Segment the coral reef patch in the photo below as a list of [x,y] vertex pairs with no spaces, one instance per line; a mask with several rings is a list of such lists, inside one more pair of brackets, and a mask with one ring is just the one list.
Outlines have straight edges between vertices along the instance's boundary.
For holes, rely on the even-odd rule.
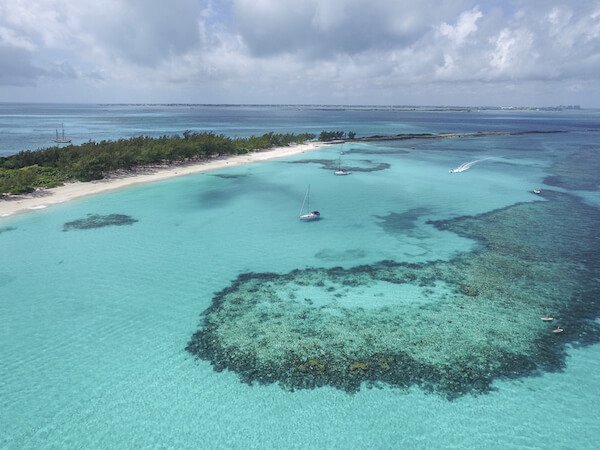
[[[367,159],[358,161],[364,164],[362,165],[352,165],[352,166],[345,164],[340,167],[340,169],[353,172],[374,172],[388,169],[392,166],[388,163],[378,163]],[[293,161],[288,161],[289,164],[320,164],[322,169],[333,171],[338,169],[339,160],[319,159],[303,159],[305,160]]]
[[350,155],[354,154],[361,155],[395,155],[408,154],[411,152],[403,148],[397,148],[390,145],[386,147],[381,145],[376,146],[369,146],[353,147],[349,149],[339,152],[344,155]]
[[7,232],[16,230],[18,228],[10,226],[6,226],[4,227],[0,227],[0,234]]
[[[240,275],[231,285],[215,295],[211,305],[203,314],[203,322],[186,347],[192,355],[210,362],[217,371],[232,370],[246,383],[276,383],[289,390],[330,386],[350,392],[382,383],[399,388],[416,387],[452,399],[463,395],[489,392],[497,378],[516,378],[564,368],[566,343],[582,345],[599,342],[600,324],[595,320],[600,314],[600,211],[573,196],[546,190],[541,201],[518,204],[476,216],[429,222],[433,226],[476,240],[481,244],[474,250],[449,260],[415,264],[387,261],[348,268],[311,268],[283,273],[249,273]],[[559,321],[550,324],[539,319],[548,312]],[[564,333],[554,334],[552,329],[559,322]],[[399,223],[411,223],[412,218],[401,218]]]
[[331,249],[325,249],[321,250],[315,254],[315,257],[321,260],[326,261],[354,261],[363,258],[367,256],[367,252],[365,250],[357,248],[358,249],[349,249],[338,251]]
[[544,179],[545,185],[560,187],[571,190],[584,190],[593,191],[600,187],[600,178],[598,175],[600,172],[600,149],[596,147],[589,147],[585,148],[580,148],[563,157],[554,163],[551,168],[552,174]]
[[247,174],[213,174],[213,176],[224,179],[235,179],[240,178],[247,177]]
[[138,220],[126,215],[120,214],[98,215],[100,214],[88,214],[87,217],[73,221],[67,222],[63,225],[63,231],[91,229],[113,226],[131,225],[139,221]]
[[374,216],[381,221],[378,223],[385,232],[392,234],[421,235],[416,232],[417,226],[417,222],[420,218],[432,213],[429,208],[419,208],[413,208],[401,213],[393,212],[385,216]]
[[253,180],[250,174],[242,174],[233,176],[219,177],[227,180],[208,189],[201,189],[198,193],[198,201],[202,208],[220,208],[245,196],[252,196],[256,195],[267,196],[273,196],[275,193],[280,194],[288,194],[293,197],[296,193],[288,186],[285,184],[258,178]]

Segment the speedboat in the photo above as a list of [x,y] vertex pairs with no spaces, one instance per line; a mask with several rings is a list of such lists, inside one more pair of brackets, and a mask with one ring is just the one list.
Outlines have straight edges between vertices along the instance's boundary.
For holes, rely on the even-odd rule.
[[534,188],[532,192],[537,195],[540,195],[541,194],[541,190],[538,188],[535,189]]

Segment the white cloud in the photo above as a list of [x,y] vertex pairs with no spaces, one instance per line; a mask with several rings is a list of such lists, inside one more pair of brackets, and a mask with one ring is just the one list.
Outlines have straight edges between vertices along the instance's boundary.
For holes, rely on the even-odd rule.
[[242,36],[252,55],[263,56],[290,53],[313,59],[326,59],[336,54],[346,54],[351,55],[374,49],[393,48],[410,45],[432,29],[432,24],[437,23],[447,16],[459,13],[464,0],[450,3],[427,0],[417,2],[406,0],[261,0],[233,0],[233,12],[238,26],[236,31]]
[[460,16],[456,25],[454,26],[450,25],[445,22],[442,23],[439,28],[440,34],[449,38],[454,44],[458,46],[462,45],[466,38],[473,33],[477,31],[477,20],[481,18],[483,15],[477,6],[471,10],[463,12]]
[[405,103],[405,99],[425,96],[417,103],[436,103],[442,92],[451,93],[461,103],[484,97],[486,91],[493,99],[501,85],[510,93],[547,92],[548,81],[564,86],[563,91],[590,98],[600,103],[600,46],[600,1],[582,2],[574,0],[552,4],[539,0],[515,0],[506,5],[484,0],[456,0],[452,2],[399,0],[175,0],[167,2],[156,0],[13,0],[0,3],[0,92],[5,97],[18,91],[9,86],[37,84],[37,92],[51,98],[59,81],[63,87],[88,86],[90,92],[135,92],[138,97],[122,101],[146,101],[173,96],[191,101],[260,101],[277,102],[378,101]]
[[524,65],[529,65],[528,60],[536,55],[532,54],[533,35],[525,29],[512,30],[505,28],[493,39],[494,46],[489,55],[489,63],[493,71],[492,76],[495,74],[517,73]]
[[36,49],[36,46],[29,37],[22,35],[18,33],[13,29],[7,28],[3,26],[0,26],[0,42],[7,46],[32,51]]

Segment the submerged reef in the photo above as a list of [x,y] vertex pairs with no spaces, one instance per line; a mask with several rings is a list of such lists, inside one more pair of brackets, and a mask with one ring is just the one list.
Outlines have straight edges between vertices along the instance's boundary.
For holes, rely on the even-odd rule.
[[89,229],[106,227],[111,226],[131,225],[132,224],[138,222],[138,220],[126,215],[120,214],[99,215],[97,214],[88,214],[87,217],[70,222],[66,222],[63,226],[63,231],[66,231],[78,229]]
[[544,184],[551,186],[561,187],[570,190],[584,190],[593,191],[600,187],[600,159],[599,155],[600,151],[597,147],[589,147],[585,148],[580,148],[567,154],[554,163],[550,169],[553,174],[544,179]]
[[354,154],[363,155],[398,155],[411,153],[409,151],[403,148],[398,148],[390,146],[386,147],[380,145],[378,146],[372,146],[368,147],[364,146],[358,147],[353,147],[347,150],[344,150],[340,152],[343,155],[350,155]]
[[6,226],[4,227],[0,227],[0,234],[7,232],[16,230],[18,228],[10,226]]
[[387,163],[379,163],[366,159],[359,161],[366,165],[360,166],[352,166],[345,164],[338,168],[339,160],[319,159],[305,159],[303,160],[286,162],[289,164],[320,164],[322,169],[333,171],[339,168],[343,170],[354,172],[374,172],[388,169],[392,166]]
[[418,236],[422,235],[416,231],[418,229],[417,224],[420,218],[432,213],[429,208],[412,208],[412,209],[399,213],[392,212],[385,216],[374,216],[382,221],[377,224],[386,232],[392,234],[405,234],[411,236]]
[[[229,370],[236,372],[244,382],[277,383],[289,390],[330,386],[350,392],[382,383],[399,388],[415,386],[451,399],[465,394],[489,392],[496,378],[516,378],[564,368],[567,343],[587,344],[600,341],[600,325],[593,320],[600,315],[600,211],[567,194],[544,191],[544,201],[518,204],[473,217],[463,217],[429,223],[435,227],[477,240],[480,244],[476,250],[462,254],[451,260],[415,264],[387,261],[345,269],[341,268],[295,270],[286,274],[250,273],[241,275],[227,288],[216,294],[211,305],[203,314],[203,322],[186,347],[188,352],[211,363],[216,371]],[[414,211],[406,216],[390,216],[392,226],[409,224],[424,211]],[[539,319],[547,313],[559,320],[550,324]],[[557,323],[565,330],[560,335],[551,331]]]
[[354,261],[363,258],[367,256],[367,252],[362,249],[349,249],[341,251],[338,251],[330,249],[323,249],[318,252],[313,256],[324,261]]
[[236,179],[240,178],[247,177],[247,174],[213,174],[213,176],[224,179]]

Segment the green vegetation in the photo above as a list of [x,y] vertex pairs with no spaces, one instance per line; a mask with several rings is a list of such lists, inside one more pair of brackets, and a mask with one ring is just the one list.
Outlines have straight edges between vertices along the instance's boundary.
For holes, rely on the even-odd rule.
[[352,131],[349,131],[346,136],[346,132],[339,130],[341,131],[322,131],[319,136],[319,141],[328,141],[344,139],[347,137],[349,139],[355,139],[356,133]]
[[41,187],[48,188],[57,186],[62,184],[65,180],[58,170],[52,167],[41,167],[36,164],[31,166],[14,169],[8,169],[0,168],[0,194],[5,193],[19,194],[31,192],[37,187]]
[[11,156],[0,158],[0,196],[4,193],[19,194],[31,192],[37,188],[45,188],[57,186],[71,180],[88,181],[102,179],[108,174],[120,170],[130,170],[137,167],[155,164],[168,164],[178,162],[198,161],[212,157],[241,154],[273,147],[305,142],[316,137],[312,134],[286,134],[266,133],[260,136],[253,136],[245,138],[232,138],[210,132],[199,133],[187,131],[181,136],[164,136],[157,138],[143,136],[113,141],[89,142],[79,145],[72,145],[65,147],[53,147],[36,151],[23,151]]

